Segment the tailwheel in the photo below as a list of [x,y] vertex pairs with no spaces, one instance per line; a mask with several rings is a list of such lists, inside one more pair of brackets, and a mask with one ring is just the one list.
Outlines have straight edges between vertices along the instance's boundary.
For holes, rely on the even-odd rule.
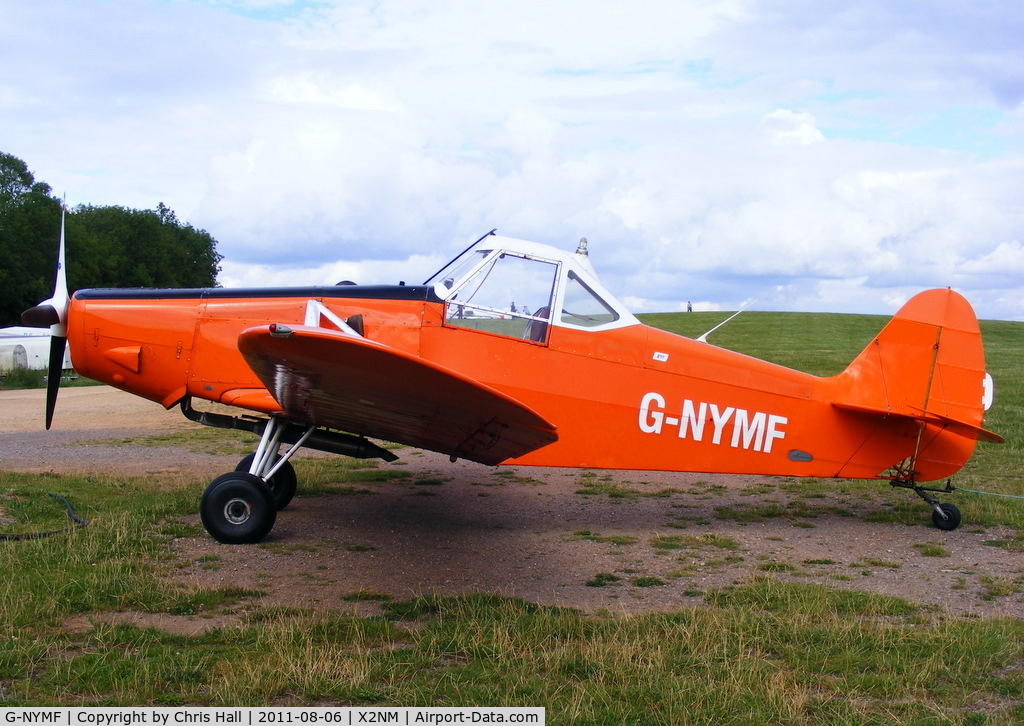
[[[283,510],[290,502],[296,493],[297,489],[297,475],[290,461],[284,461],[266,481],[272,493],[278,511]],[[251,472],[256,453],[254,452],[242,459],[236,468],[235,472]]]
[[895,478],[889,481],[892,487],[911,489],[927,503],[933,510],[932,519],[933,525],[937,528],[944,531],[951,531],[957,528],[961,522],[961,514],[958,508],[950,503],[941,503],[933,493],[948,493],[956,491],[948,480],[945,488],[923,487],[916,482],[911,474]]
[[932,520],[935,527],[944,531],[951,531],[957,528],[961,521],[961,514],[958,508],[954,504],[948,503],[939,503],[932,515]]
[[248,544],[260,542],[271,531],[276,519],[277,508],[272,490],[258,477],[244,472],[231,472],[215,479],[205,490],[201,500],[200,509],[201,518],[206,531],[219,542],[227,544]]

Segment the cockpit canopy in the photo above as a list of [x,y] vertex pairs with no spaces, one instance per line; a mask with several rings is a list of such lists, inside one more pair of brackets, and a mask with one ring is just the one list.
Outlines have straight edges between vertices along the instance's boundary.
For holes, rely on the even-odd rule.
[[574,255],[548,246],[507,237],[488,235],[460,254],[426,282],[446,303],[446,324],[541,342],[546,341],[548,325],[588,330],[603,330],[637,324],[637,319],[600,285],[589,261],[584,240]]

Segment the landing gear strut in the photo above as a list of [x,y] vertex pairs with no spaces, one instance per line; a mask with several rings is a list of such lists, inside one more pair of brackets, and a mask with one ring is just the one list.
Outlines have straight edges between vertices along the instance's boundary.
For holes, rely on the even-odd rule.
[[294,469],[288,459],[303,446],[316,427],[310,425],[294,444],[282,456],[278,455],[283,435],[288,425],[272,417],[267,423],[256,451],[243,459],[236,468],[236,472],[245,471],[262,479],[269,487],[273,493],[277,510],[284,509],[294,496],[297,488],[297,479]]
[[957,490],[948,481],[945,488],[941,489],[930,487],[922,487],[915,482],[912,476],[902,478],[894,478],[889,483],[894,487],[911,489],[933,508],[932,520],[933,525],[937,528],[944,531],[951,531],[957,528],[961,522],[961,514],[958,508],[952,503],[940,503],[934,493],[949,493]]
[[293,467],[288,460],[299,450],[316,428],[311,425],[283,454],[279,453],[283,435],[289,424],[271,416],[267,422],[256,451],[242,460],[235,471],[218,477],[206,489],[201,499],[200,510],[202,521],[209,534],[222,543],[231,544],[246,544],[259,542],[269,533],[275,523],[277,511],[286,507],[296,492],[297,480]]
[[[295,471],[289,460],[302,446],[322,451],[364,459],[378,458],[391,463],[399,457],[364,438],[276,418],[234,417],[192,408],[190,396],[185,396],[180,403],[182,412],[188,419],[207,426],[246,431],[260,435],[260,443],[255,452],[244,458],[233,472],[220,476],[209,485],[203,495],[200,507],[202,521],[209,534],[222,543],[237,544],[259,542],[271,531],[278,511],[285,508],[296,492],[297,482]],[[283,453],[278,453],[282,444],[292,445]]]

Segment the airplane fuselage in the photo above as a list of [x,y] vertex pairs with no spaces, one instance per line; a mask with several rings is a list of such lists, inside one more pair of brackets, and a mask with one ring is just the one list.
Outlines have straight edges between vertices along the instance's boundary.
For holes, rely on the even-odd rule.
[[84,375],[170,407],[189,396],[275,415],[283,411],[237,348],[241,332],[266,324],[301,325],[309,320],[310,301],[316,301],[339,320],[359,319],[364,338],[462,374],[521,402],[557,425],[557,441],[502,463],[544,466],[870,478],[883,476],[888,468],[916,454],[918,479],[927,481],[951,475],[970,456],[976,442],[937,427],[898,417],[887,419],[837,408],[831,402],[852,385],[849,376],[816,377],[636,323],[604,330],[585,330],[551,325],[540,341],[452,323],[453,313],[431,286],[342,286],[251,290],[80,290],[71,300],[67,328],[73,366]]

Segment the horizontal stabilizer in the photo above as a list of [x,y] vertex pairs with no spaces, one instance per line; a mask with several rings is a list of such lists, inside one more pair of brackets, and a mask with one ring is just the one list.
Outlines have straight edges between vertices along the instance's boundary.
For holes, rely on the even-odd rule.
[[992,443],[1004,443],[1004,438],[996,433],[975,425],[932,413],[922,411],[918,414],[909,413],[905,410],[897,413],[889,410],[854,404],[833,402],[833,406],[839,409],[880,416],[896,416],[915,420],[927,423],[943,426],[956,433],[967,438]]
[[421,448],[491,465],[517,457],[558,440],[554,425],[517,400],[459,373],[388,346],[346,332],[319,327],[262,325],[242,332],[237,345],[250,366],[288,416],[317,425]]

